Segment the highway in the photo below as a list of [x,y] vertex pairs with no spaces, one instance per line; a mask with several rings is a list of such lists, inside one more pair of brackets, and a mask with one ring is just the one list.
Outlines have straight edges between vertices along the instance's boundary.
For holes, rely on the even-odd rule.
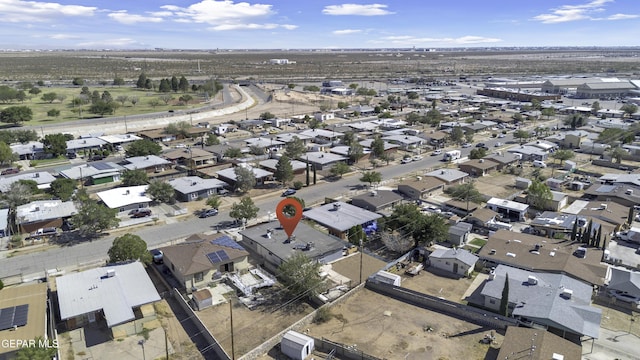
[[[45,251],[27,253],[14,256],[7,252],[3,254],[6,258],[0,260],[0,278],[16,276],[21,276],[26,279],[43,277],[47,269],[68,269],[96,264],[107,259],[107,252],[115,237],[126,232],[137,234],[147,242],[149,248],[157,247],[188,236],[192,234],[215,230],[220,222],[229,221],[228,211],[221,211],[218,216],[202,219],[190,217],[185,220],[174,223],[144,226],[135,228],[115,231],[113,235],[106,235],[90,242],[85,242],[69,246],[49,248]],[[307,206],[322,202],[325,197],[333,197],[355,195],[355,189],[361,187],[360,176],[356,173],[339,180],[328,182],[319,182],[317,185],[302,189],[295,195],[304,199]],[[382,174],[383,181],[410,175],[417,175],[444,165],[442,161],[442,156],[430,156],[425,153],[423,159],[407,164],[390,165],[374,169]],[[281,200],[280,192],[276,191],[275,195],[256,200],[256,204],[260,209],[258,217],[264,219],[275,211],[276,204]],[[512,135],[508,134],[505,138],[481,140],[491,149],[488,151],[495,151],[493,145],[497,142],[507,143],[512,142]],[[472,148],[461,149],[463,157],[468,155]],[[274,220],[276,215],[271,215]]]

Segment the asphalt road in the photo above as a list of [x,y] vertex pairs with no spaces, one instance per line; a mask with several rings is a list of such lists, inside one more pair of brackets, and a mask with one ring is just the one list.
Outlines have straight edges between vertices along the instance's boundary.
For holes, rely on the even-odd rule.
[[[96,240],[58,248],[51,248],[46,251],[29,253],[2,259],[0,269],[0,278],[21,275],[26,279],[41,277],[47,269],[62,269],[94,264],[107,259],[107,252],[117,234],[103,236]],[[129,232],[139,235],[147,242],[149,248],[154,248],[178,239],[197,233],[215,230],[220,222],[231,220],[227,212],[223,211],[217,216],[204,219],[193,218],[175,223],[135,228]],[[357,173],[332,182],[322,182],[310,187],[299,190],[296,195],[304,199],[307,205],[319,203],[323,201],[325,197],[349,196],[355,194],[354,189],[362,186]],[[431,170],[442,165],[442,156],[429,156],[425,154],[423,159],[407,164],[401,164],[382,167],[375,169],[382,174],[383,181],[413,174],[423,173],[427,170]],[[258,217],[266,218],[271,213],[271,218],[276,219],[274,214],[277,203],[281,200],[280,193],[276,192],[273,196],[257,200],[256,204],[260,209]],[[505,143],[511,140],[511,134],[502,139],[492,139],[483,141],[493,151],[493,144],[498,141]],[[461,149],[463,157],[468,155],[472,148]]]

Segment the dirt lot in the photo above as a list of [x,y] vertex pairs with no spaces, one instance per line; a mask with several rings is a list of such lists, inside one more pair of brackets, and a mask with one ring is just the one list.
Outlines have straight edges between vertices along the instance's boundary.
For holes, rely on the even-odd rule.
[[516,176],[505,174],[498,172],[493,172],[493,173],[480,177],[475,180],[475,186],[480,193],[500,198],[505,198],[517,191],[514,186]]
[[[340,343],[354,345],[357,349],[374,356],[389,359],[484,359],[489,347],[479,342],[491,330],[476,325],[410,305],[378,294],[367,289],[363,289],[344,302],[331,308],[332,320],[320,325],[310,325],[309,334],[315,337],[323,337]],[[502,337],[497,333],[497,345],[502,342]]]

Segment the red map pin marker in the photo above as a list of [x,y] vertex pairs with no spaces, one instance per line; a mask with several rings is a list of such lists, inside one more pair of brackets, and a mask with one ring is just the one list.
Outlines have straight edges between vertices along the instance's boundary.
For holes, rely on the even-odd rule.
[[[303,214],[303,210],[302,206],[299,201],[293,198],[284,198],[276,207],[276,214],[279,221],[282,227],[290,239],[297,225],[301,219]],[[286,206],[292,206],[296,213],[292,216],[287,215],[284,211]]]

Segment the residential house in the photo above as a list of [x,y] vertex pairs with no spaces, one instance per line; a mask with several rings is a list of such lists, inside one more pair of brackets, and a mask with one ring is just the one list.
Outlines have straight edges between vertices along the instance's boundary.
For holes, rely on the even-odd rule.
[[[348,159],[348,162],[352,164],[354,163],[351,159],[351,152],[352,150],[350,146],[338,145],[340,146],[335,146],[329,149],[330,153],[342,156]],[[358,162],[362,161],[366,161],[370,156],[371,151],[369,150],[370,149],[362,148],[362,152],[361,156],[358,160]]]
[[228,133],[235,132],[237,131],[237,126],[232,124],[224,123],[222,124],[217,124],[212,127],[212,131],[215,135],[219,136],[223,136]]
[[545,161],[548,157],[548,153],[540,148],[528,145],[518,145],[509,148],[505,151],[512,154],[520,154],[521,160],[526,161],[532,161],[536,160]]
[[150,130],[138,131],[137,135],[142,138],[157,142],[170,142],[178,139],[177,135],[173,134],[166,133],[164,129],[152,129]]
[[456,199],[452,199],[445,201],[442,207],[447,210],[461,216],[465,216],[475,211],[479,208],[479,204],[469,201],[470,202],[465,201],[461,201]]
[[402,202],[403,198],[401,195],[389,190],[372,190],[370,192],[352,197],[351,202],[352,205],[374,212],[390,212],[394,207]]
[[529,360],[557,360],[582,359],[582,345],[564,338],[551,332],[536,328],[529,328],[514,326],[508,326],[496,359],[510,359],[514,357],[523,357]]
[[148,185],[139,185],[141,186],[121,187],[115,188],[99,192],[96,194],[106,206],[112,209],[117,209],[121,213],[140,208],[148,207],[153,200],[146,195],[146,192]]
[[300,133],[280,133],[276,135],[276,139],[281,142],[285,143],[289,144],[288,143],[298,139],[304,143],[305,145],[310,142],[311,142],[313,138],[312,136],[304,135]]
[[458,184],[462,184],[469,175],[468,173],[455,169],[439,169],[424,174],[428,177],[433,177],[438,179],[442,181],[448,185]]
[[480,227],[487,228],[491,228],[495,220],[498,213],[488,208],[479,208],[472,212],[465,220],[475,226]]
[[631,295],[631,296],[640,298],[640,272],[620,267],[611,267],[611,270],[606,282],[607,290],[619,291]]
[[250,138],[245,140],[246,145],[251,148],[262,149],[265,154],[271,152],[277,152],[285,147],[285,143],[282,141],[276,140],[274,135],[272,138],[261,137],[255,138]]
[[407,135],[390,135],[388,136],[383,136],[382,139],[392,144],[398,145],[401,149],[406,150],[418,149],[422,147],[426,141],[425,139],[417,136]]
[[[267,159],[259,162],[259,166],[266,170],[270,172],[275,173],[277,164],[279,159]],[[290,161],[291,163],[294,174],[301,174],[305,172],[307,165],[305,162],[300,161],[291,159]]]
[[377,228],[376,220],[382,217],[382,215],[369,211],[353,205],[338,201],[313,208],[304,212],[303,216],[327,228],[330,234],[338,237],[341,239],[347,239],[347,234],[348,230],[356,226],[360,225],[364,228],[366,233],[375,232]]
[[517,221],[524,221],[526,215],[530,205],[520,203],[513,201],[497,198],[492,198],[487,201],[487,207],[501,215],[503,218],[510,219],[514,219]]
[[542,326],[552,331],[571,334],[576,337],[587,336],[598,339],[602,313],[601,309],[591,306],[592,289],[590,285],[565,275],[541,272],[533,272],[499,264],[491,274],[481,290],[483,301],[480,305],[495,311],[499,310],[505,283],[508,276],[508,312],[522,323],[531,327]]
[[448,236],[447,241],[454,246],[460,247],[466,244],[469,235],[473,227],[473,225],[469,223],[463,222],[458,222],[449,226],[448,231]]
[[349,159],[344,156],[336,154],[323,152],[308,152],[303,154],[300,160],[308,163],[314,166],[316,170],[323,170],[331,168],[334,165],[339,162],[345,162]]
[[202,167],[210,166],[215,164],[215,158],[213,153],[197,147],[188,147],[190,148],[178,149],[162,154],[164,158],[175,164],[183,165],[189,169],[196,169]]
[[48,308],[48,284],[45,282],[33,282],[15,286],[5,286],[0,292],[0,317],[2,320],[0,323],[0,337],[2,344],[0,347],[0,359],[5,360],[14,359],[18,351],[23,348],[20,343],[38,338],[53,340],[50,336],[54,331],[50,327]]
[[491,267],[503,264],[530,271],[565,274],[589,284],[602,286],[607,275],[607,266],[601,263],[603,250],[589,247],[584,257],[579,257],[575,255],[578,248],[585,245],[581,243],[569,242],[564,239],[547,238],[529,234],[501,229],[489,235],[488,241],[477,254],[486,267]]
[[106,142],[113,149],[119,146],[124,146],[132,142],[143,139],[133,134],[114,134],[112,135],[104,135],[97,137]]
[[571,207],[561,212],[574,213],[581,217],[585,217],[589,219],[593,219],[601,224],[604,228],[603,234],[606,234],[610,232],[617,232],[628,223],[629,207],[617,203],[612,201],[592,201],[588,202],[580,200],[575,200]]
[[31,141],[25,144],[19,143],[10,145],[11,151],[17,155],[19,160],[33,160],[45,158],[47,154],[44,151],[44,146],[42,142],[36,141]]
[[255,256],[266,269],[275,271],[281,263],[298,253],[303,253],[310,259],[326,263],[342,256],[342,251],[345,243],[336,238],[326,234],[303,222],[299,222],[294,231],[293,235],[289,238],[277,220],[253,226],[240,232],[243,246]]
[[67,153],[80,153],[82,152],[87,153],[94,150],[101,150],[103,146],[104,146],[108,143],[98,137],[88,137],[86,138],[80,138],[66,141],[67,149]]
[[331,112],[318,112],[314,113],[314,119],[321,122],[325,122],[329,120],[333,120],[335,118],[335,114]]
[[304,136],[310,137],[313,142],[321,144],[336,144],[341,143],[344,136],[344,133],[323,129],[308,129],[298,133]]
[[169,180],[168,183],[174,188],[177,200],[185,202],[195,201],[201,199],[205,199],[213,195],[220,193],[228,184],[218,179],[206,179],[196,176],[189,176],[185,177],[182,177]]
[[446,132],[442,131],[434,131],[424,135],[424,136],[427,140],[429,145],[430,145],[437,149],[439,148],[443,148],[445,145],[450,136],[450,134]]
[[460,277],[469,276],[473,271],[478,258],[478,257],[467,250],[463,249],[438,249],[429,254],[429,265],[437,269],[446,271]]
[[428,197],[442,193],[446,183],[443,181],[437,178],[429,176],[419,176],[417,177],[408,179],[401,181],[398,185],[398,191],[402,194],[412,199],[416,200],[428,198]]
[[16,221],[19,231],[26,233],[31,233],[41,228],[50,227],[60,228],[65,220],[77,214],[77,210],[75,204],[71,201],[64,202],[61,200],[41,200],[31,202],[27,204],[21,205],[16,208]]
[[209,235],[197,234],[187,238],[184,242],[159,249],[163,252],[163,260],[165,265],[175,277],[183,288],[189,293],[206,286],[214,281],[219,280],[223,274],[246,270],[251,266],[248,259],[249,254],[242,245],[226,235],[219,234]]
[[22,173],[12,176],[0,177],[0,192],[7,192],[10,188],[12,184],[21,180],[25,180],[34,181],[36,184],[38,189],[44,190],[45,189],[49,189],[52,182],[56,179],[53,175],[48,172],[42,171],[37,172],[29,173]]
[[488,155],[483,158],[485,159],[494,162],[498,164],[496,170],[500,171],[506,167],[517,164],[521,159],[521,155],[517,154],[507,153],[503,153],[501,150],[500,152]]
[[[249,170],[254,174],[256,181],[256,185],[262,185],[267,181],[272,179],[273,173],[262,169],[254,167],[245,163],[242,163],[237,165]],[[235,169],[236,168],[232,167],[217,171],[217,177],[228,184],[235,189],[237,179]]]
[[120,181],[122,172],[124,171],[124,167],[112,162],[95,162],[73,167],[59,171],[59,173],[62,177],[79,181],[82,185],[95,185]]
[[474,177],[479,177],[484,176],[489,173],[493,171],[497,170],[498,163],[490,161],[483,159],[472,159],[458,164],[459,169],[464,172]]
[[[577,229],[583,231],[587,228],[590,219],[586,217],[572,214],[561,213],[553,211],[545,211],[533,219],[530,224],[534,234],[542,236],[554,237],[562,235],[567,236],[571,233],[575,222],[577,222]],[[602,221],[597,220],[592,222],[592,235],[594,237],[602,223]]]
[[172,168],[172,163],[169,161],[160,157],[153,155],[144,156],[130,157],[125,159],[124,162],[123,167],[128,170],[143,170],[147,173],[157,173],[162,172],[168,170]]
[[95,268],[79,272],[71,273],[55,278],[57,295],[60,315],[60,319],[65,322],[67,329],[73,329],[94,323],[108,327],[114,337],[121,337],[135,334],[139,332],[138,327],[128,323],[134,320],[141,325],[146,322],[155,320],[156,316],[153,304],[162,300],[140,261],[126,264]]
[[[398,145],[390,143],[386,141],[383,141],[383,145],[384,153],[387,154],[391,154],[396,152],[399,147]],[[371,139],[367,139],[360,141],[359,140],[359,144],[363,146],[367,150],[371,151],[372,145],[374,139],[369,138]]]
[[597,183],[590,186],[586,189],[583,195],[584,199],[598,202],[611,201],[626,207],[631,207],[637,204],[640,204],[640,185],[620,184],[609,185]]

